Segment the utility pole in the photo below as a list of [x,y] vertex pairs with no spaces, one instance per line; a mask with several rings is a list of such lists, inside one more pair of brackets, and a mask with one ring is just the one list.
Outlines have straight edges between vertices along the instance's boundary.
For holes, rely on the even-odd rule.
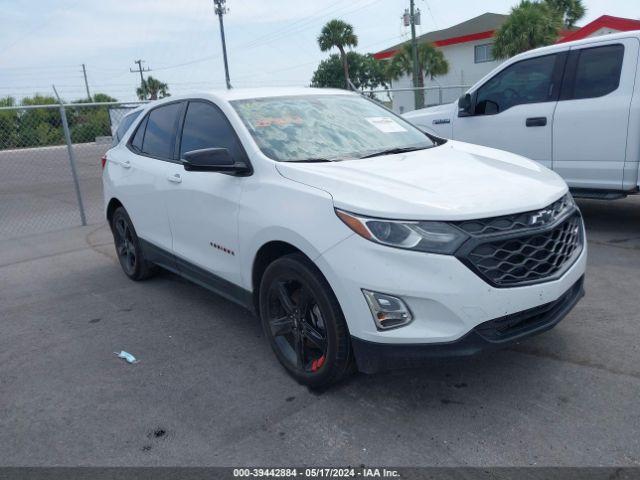
[[130,67],[130,72],[134,73],[138,73],[139,71],[141,81],[141,85],[145,94],[145,100],[148,93],[146,83],[143,75],[143,71],[144,72],[152,71],[147,67],[146,69],[142,67],[143,60],[139,59],[134,61],[138,66],[138,68],[136,69],[131,69]]
[[226,48],[226,44],[224,31],[223,16],[227,11],[226,5],[226,0],[214,0],[215,7],[214,11],[217,16],[218,14],[220,27],[223,55],[224,64],[225,72],[225,77],[227,89],[231,89],[232,87],[230,82],[230,78],[228,64]]
[[85,85],[86,89],[87,97],[90,102],[92,101],[92,98],[90,92],[87,78],[86,67],[84,63],[83,62],[82,67],[84,78]]
[[[416,17],[414,0],[410,0],[410,10],[409,15],[411,30],[411,43],[413,74],[413,87],[416,88],[419,86],[418,79],[419,74],[418,63],[418,55],[417,48],[416,31],[415,27],[416,23]],[[424,91],[414,90],[414,102],[416,109],[422,108]]]

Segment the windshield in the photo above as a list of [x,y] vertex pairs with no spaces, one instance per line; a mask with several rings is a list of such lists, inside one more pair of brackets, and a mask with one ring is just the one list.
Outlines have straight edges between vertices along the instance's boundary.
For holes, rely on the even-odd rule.
[[338,160],[360,158],[389,150],[411,150],[433,147],[434,143],[420,130],[371,101],[355,95],[309,95],[305,96],[277,97],[239,100],[231,102],[263,153],[273,159],[286,162],[305,161]]

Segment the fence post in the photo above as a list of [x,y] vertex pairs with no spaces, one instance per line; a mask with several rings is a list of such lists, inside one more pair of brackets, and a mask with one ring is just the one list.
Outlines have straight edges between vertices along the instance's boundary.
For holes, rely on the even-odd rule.
[[59,103],[59,109],[66,143],[67,147],[70,165],[79,209],[82,227],[87,225],[85,212],[77,174],[75,156],[73,149],[64,105],[54,86],[53,88]]
[[439,105],[442,105],[443,103],[443,97],[442,86],[439,86]]

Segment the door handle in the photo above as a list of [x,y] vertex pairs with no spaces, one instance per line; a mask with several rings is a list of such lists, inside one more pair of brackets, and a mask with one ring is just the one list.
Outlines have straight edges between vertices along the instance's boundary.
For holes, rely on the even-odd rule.
[[547,118],[545,117],[532,117],[526,119],[526,127],[537,127],[546,126],[547,124]]
[[123,160],[125,161],[121,161],[120,164],[123,168],[127,169],[131,168],[131,162],[128,160]]
[[182,181],[180,174],[177,173],[172,176],[167,177],[167,180],[173,183],[181,183]]

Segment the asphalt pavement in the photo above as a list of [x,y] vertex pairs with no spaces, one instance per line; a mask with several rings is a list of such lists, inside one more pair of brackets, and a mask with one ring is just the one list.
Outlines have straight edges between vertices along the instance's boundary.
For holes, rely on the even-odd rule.
[[[237,306],[167,272],[141,284],[129,281],[120,270],[106,225],[98,225],[0,241],[0,465],[79,465],[102,466],[139,465],[270,465],[517,466],[538,465],[555,466],[640,465],[640,318],[638,304],[640,289],[640,197],[614,202],[580,201],[588,226],[589,258],[585,299],[554,329],[506,350],[461,361],[443,361],[420,369],[357,376],[318,395],[297,384],[280,367],[262,335],[258,320]],[[131,366],[113,354],[123,349],[140,359]]]

